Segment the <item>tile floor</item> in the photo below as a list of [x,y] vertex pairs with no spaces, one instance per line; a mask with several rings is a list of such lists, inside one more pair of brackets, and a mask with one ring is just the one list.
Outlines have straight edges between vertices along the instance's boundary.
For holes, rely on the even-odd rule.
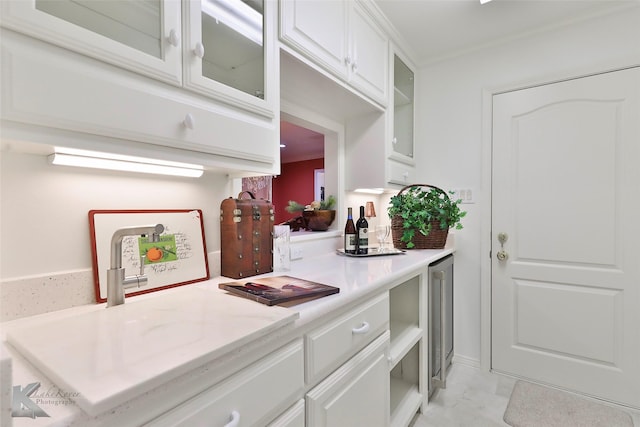
[[[510,395],[516,380],[512,378],[501,375],[485,372],[471,366],[459,364],[452,364],[447,379],[447,388],[435,392],[430,401],[429,408],[424,414],[420,414],[414,419],[412,427],[509,427],[502,419],[509,400]],[[623,408],[632,415],[635,427],[640,427],[640,411],[633,411]]]

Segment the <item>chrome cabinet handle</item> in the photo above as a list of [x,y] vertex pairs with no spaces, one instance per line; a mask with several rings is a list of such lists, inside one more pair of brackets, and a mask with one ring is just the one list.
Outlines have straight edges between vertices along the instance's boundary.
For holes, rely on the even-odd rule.
[[201,59],[204,57],[205,51],[204,45],[200,42],[198,42],[195,47],[194,50],[194,54]]
[[368,322],[364,321],[360,327],[354,328],[352,329],[352,333],[355,334],[366,334],[370,329],[370,325]]
[[223,427],[236,427],[239,425],[240,419],[240,415],[238,411],[234,410],[231,414],[231,420]]
[[190,113],[187,113],[183,121],[184,126],[189,129],[192,130],[195,128],[195,120],[194,116]]
[[180,39],[175,29],[171,29],[168,37],[167,38],[169,44],[177,48],[180,42]]

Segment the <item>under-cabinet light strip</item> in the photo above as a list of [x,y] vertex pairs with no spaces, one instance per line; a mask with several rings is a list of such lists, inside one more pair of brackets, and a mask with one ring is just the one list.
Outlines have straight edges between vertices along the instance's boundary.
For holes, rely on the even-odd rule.
[[378,195],[384,193],[384,189],[378,188],[359,188],[354,190],[354,192],[358,193],[371,194],[376,194]]
[[203,175],[204,170],[203,166],[192,164],[173,162],[129,156],[113,155],[106,153],[93,153],[81,150],[76,153],[57,152],[48,156],[49,162],[54,165],[94,168],[112,170],[145,173],[189,177],[199,177]]

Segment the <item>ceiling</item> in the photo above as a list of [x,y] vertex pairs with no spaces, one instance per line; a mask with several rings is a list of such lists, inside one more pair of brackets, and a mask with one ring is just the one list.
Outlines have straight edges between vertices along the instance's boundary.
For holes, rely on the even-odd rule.
[[523,36],[614,11],[619,8],[640,4],[639,0],[494,0],[483,5],[477,0],[375,0],[375,2],[410,47],[418,65],[422,65],[447,58]]
[[320,133],[301,127],[286,121],[281,121],[280,128],[280,143],[287,147],[280,147],[281,160],[281,164],[320,158],[324,158],[324,135]]

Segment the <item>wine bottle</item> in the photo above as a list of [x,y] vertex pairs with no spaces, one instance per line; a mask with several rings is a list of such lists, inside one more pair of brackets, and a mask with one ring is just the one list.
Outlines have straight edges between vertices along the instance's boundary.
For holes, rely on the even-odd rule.
[[353,219],[352,213],[352,209],[350,206],[348,209],[348,216],[344,232],[344,247],[345,253],[350,254],[356,254],[357,238],[357,234],[355,225]]
[[356,254],[368,254],[368,222],[364,216],[365,212],[365,207],[360,205],[360,216],[356,223],[356,229],[358,237],[357,241]]

